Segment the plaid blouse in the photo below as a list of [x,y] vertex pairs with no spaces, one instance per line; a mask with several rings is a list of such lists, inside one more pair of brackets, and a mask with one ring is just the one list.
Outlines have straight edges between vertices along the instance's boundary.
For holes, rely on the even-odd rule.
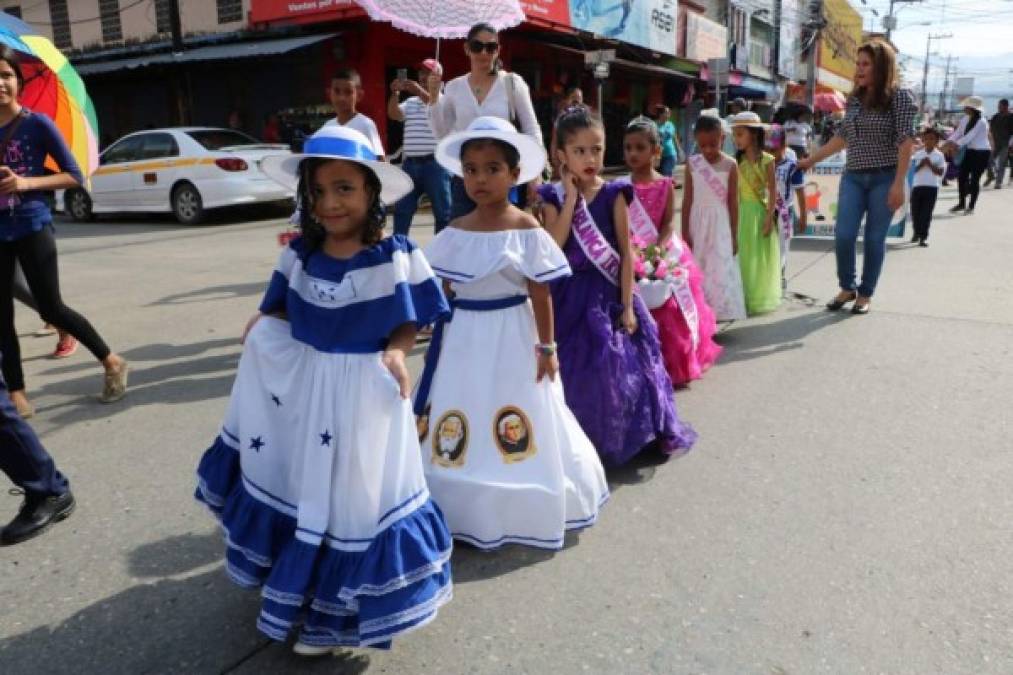
[[870,110],[863,107],[861,100],[855,97],[849,97],[845,117],[837,133],[845,140],[847,147],[846,170],[857,171],[896,167],[898,160],[898,147],[906,140],[915,136],[914,124],[917,109],[912,92],[907,89],[897,89],[887,110]]

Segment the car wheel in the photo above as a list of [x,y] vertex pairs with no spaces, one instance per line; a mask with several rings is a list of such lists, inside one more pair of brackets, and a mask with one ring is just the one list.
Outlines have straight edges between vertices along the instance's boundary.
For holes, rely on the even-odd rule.
[[183,183],[174,190],[172,198],[172,206],[175,217],[181,224],[188,225],[198,224],[203,220],[204,212],[201,195],[195,186],[189,183]]
[[66,210],[75,221],[80,222],[88,222],[94,219],[92,208],[92,200],[86,191],[81,189],[72,189],[66,193],[64,197]]

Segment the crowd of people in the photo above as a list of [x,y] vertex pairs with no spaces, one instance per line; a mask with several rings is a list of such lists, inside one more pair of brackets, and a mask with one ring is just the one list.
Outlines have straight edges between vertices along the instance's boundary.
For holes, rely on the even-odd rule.
[[[428,623],[451,597],[450,559],[453,540],[487,551],[510,543],[559,550],[567,532],[593,526],[609,495],[604,467],[623,466],[645,452],[663,459],[689,451],[698,435],[677,413],[675,393],[718,361],[717,323],[774,311],[782,301],[791,233],[805,222],[802,173],[833,153],[848,150],[837,222],[838,294],[826,307],[866,315],[880,275],[891,214],[904,202],[904,182],[914,161],[917,213],[930,213],[936,195],[926,192],[943,173],[935,130],[927,130],[916,153],[914,96],[897,85],[894,51],[883,42],[868,42],[858,50],[856,82],[837,136],[811,150],[804,117],[771,126],[746,109],[724,119],[713,109],[695,122],[679,208],[672,168],[682,150],[667,110],[631,120],[621,139],[629,175],[609,181],[602,177],[607,132],[598,116],[570,91],[546,148],[525,81],[501,69],[497,30],[477,24],[464,44],[472,70],[445,83],[439,62],[419,63],[417,81],[402,76],[392,83],[387,113],[406,125],[401,167],[388,162],[374,122],[357,110],[363,87],[358,72],[339,69],[328,88],[336,116],[305,142],[302,153],[265,158],[263,172],[296,192],[298,236],[285,245],[257,313],[245,327],[243,352],[223,425],[199,464],[196,496],[219,520],[226,534],[226,569],[237,584],[264,589],[258,629],[278,641],[297,633],[296,653],[318,655],[340,646],[389,646],[393,638]],[[3,532],[4,543],[22,541],[69,514],[74,505],[69,486],[26,424],[12,310],[14,264],[19,261],[44,318],[82,341],[106,367],[106,401],[126,392],[126,363],[108,349],[87,322],[60,304],[49,211],[33,210],[22,232],[0,215],[5,377],[12,395],[0,397],[3,470],[27,495],[20,514]],[[17,61],[0,51],[0,133],[54,151],[65,173],[43,179],[33,166],[0,180],[0,194],[28,210],[35,190],[81,183],[80,173],[41,118],[28,114],[19,128]],[[407,237],[422,194],[432,203],[436,236],[423,251]],[[420,333],[432,329],[422,375],[413,388],[405,360]],[[970,114],[950,143],[967,146],[974,167],[979,120]],[[856,239],[865,221],[862,283],[856,281]],[[384,234],[387,206],[394,210],[394,235]],[[916,237],[925,242],[928,224],[916,215]],[[968,209],[978,194],[967,185]],[[730,137],[735,156],[721,151]]]

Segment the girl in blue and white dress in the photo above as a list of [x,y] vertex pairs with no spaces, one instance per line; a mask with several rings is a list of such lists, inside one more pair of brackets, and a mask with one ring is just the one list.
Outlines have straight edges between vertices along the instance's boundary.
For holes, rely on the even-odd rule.
[[449,172],[460,177],[476,209],[440,232],[427,248],[425,254],[453,297],[454,317],[437,326],[416,396],[416,411],[423,419],[423,454],[427,481],[456,538],[484,550],[512,543],[550,549],[562,548],[565,532],[593,525],[608,494],[604,471],[593,446],[566,405],[558,372],[549,281],[571,274],[562,251],[533,217],[509,204],[509,190],[534,178],[546,163],[542,147],[500,118],[479,117],[465,131],[447,137],[437,148],[436,158]]
[[364,136],[344,127],[327,127],[308,139],[303,155],[266,158],[262,169],[272,178],[297,191],[301,205],[300,236],[282,252],[257,316],[251,321],[226,417],[218,437],[199,464],[197,498],[213,510],[225,532],[227,572],[242,587],[264,587],[258,629],[280,642],[301,623],[295,650],[302,655],[325,653],[338,646],[388,646],[392,638],[427,623],[451,596],[450,560],[452,540],[439,509],[432,503],[425,481],[411,405],[405,355],[414,343],[416,327],[434,322],[450,309],[423,253],[402,235],[382,239],[383,203],[392,203],[411,190],[411,180],[394,166],[376,161]]

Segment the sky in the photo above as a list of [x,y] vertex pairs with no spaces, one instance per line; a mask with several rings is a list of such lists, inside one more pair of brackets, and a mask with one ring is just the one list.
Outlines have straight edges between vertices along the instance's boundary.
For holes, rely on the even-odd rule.
[[[928,92],[937,98],[942,86],[947,56],[952,54],[958,77],[974,76],[975,80],[974,93],[982,96],[993,104],[1000,97],[1013,97],[1013,0],[923,0],[919,2],[895,2],[894,10],[898,26],[891,37],[899,49],[906,84],[920,90],[924,69],[927,40],[930,35],[949,34],[953,36],[932,41],[932,52],[929,58]],[[863,14],[866,28],[882,31],[881,19],[889,12],[889,0],[850,0],[853,6]],[[879,11],[878,18],[871,10]]]

